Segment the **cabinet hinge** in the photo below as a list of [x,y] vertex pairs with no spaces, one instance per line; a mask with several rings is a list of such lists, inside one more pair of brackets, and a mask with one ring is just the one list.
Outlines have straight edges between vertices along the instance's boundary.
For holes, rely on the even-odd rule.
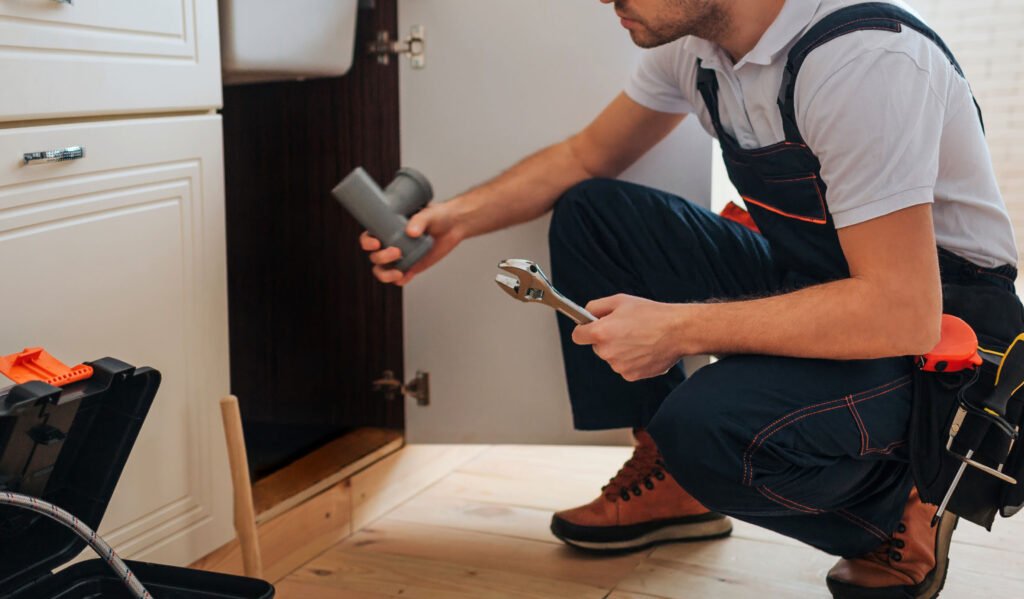
[[404,395],[414,398],[419,406],[428,406],[430,402],[430,372],[417,371],[415,377],[404,385],[395,376],[393,371],[385,370],[382,374],[380,379],[373,381],[372,386],[373,391],[382,394],[387,401],[393,401]]
[[410,28],[410,36],[400,41],[391,41],[389,31],[383,30],[378,32],[377,39],[368,44],[368,54],[376,56],[379,64],[384,65],[389,65],[391,55],[404,55],[409,57],[413,69],[425,69],[425,27],[417,25]]

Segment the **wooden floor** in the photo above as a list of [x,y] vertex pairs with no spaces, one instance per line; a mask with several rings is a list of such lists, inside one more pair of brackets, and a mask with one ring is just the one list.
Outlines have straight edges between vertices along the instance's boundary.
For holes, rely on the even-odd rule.
[[[589,501],[629,455],[627,448],[505,446],[410,446],[399,451],[379,470],[372,469],[353,480],[353,534],[277,583],[278,597],[285,599],[424,598],[595,598],[623,599],[716,598],[828,598],[823,579],[835,559],[791,540],[737,521],[731,538],[703,543],[666,545],[634,555],[602,558],[580,555],[561,544],[547,532],[551,511]],[[998,520],[993,534],[968,523],[962,523],[955,536],[949,579],[942,598],[1024,598],[1024,517],[1015,520]],[[417,485],[422,489],[409,498],[386,491]]]

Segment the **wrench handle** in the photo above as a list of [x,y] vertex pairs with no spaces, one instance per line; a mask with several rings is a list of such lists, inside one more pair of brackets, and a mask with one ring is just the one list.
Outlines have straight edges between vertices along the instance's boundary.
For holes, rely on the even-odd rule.
[[556,300],[551,306],[572,320],[578,325],[588,324],[596,321],[598,319],[588,311],[560,294],[557,294]]

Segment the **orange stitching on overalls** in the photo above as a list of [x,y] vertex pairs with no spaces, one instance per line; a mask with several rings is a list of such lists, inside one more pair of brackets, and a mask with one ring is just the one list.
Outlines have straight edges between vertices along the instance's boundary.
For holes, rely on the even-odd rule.
[[803,177],[782,179],[765,179],[766,182],[771,183],[785,183],[802,181],[811,180],[817,180],[817,175],[812,175]]
[[868,448],[864,455],[874,453],[885,455],[889,454],[897,448],[901,446],[906,444],[906,440],[898,440],[900,441],[895,441],[884,448]]
[[855,422],[855,423],[859,430],[861,438],[861,447],[859,452],[861,456],[865,455],[866,450],[869,444],[869,436],[864,423],[852,400],[852,396],[847,396],[847,405]]
[[[741,196],[744,201],[751,203],[769,211],[785,217],[814,224],[822,225],[827,224],[827,219],[822,219],[802,216],[786,212],[760,201],[751,198],[747,196]],[[818,191],[819,199],[821,199],[821,194],[819,189]]]
[[759,492],[767,498],[772,501],[790,509],[810,514],[819,514],[824,513],[824,510],[810,507],[799,503],[793,500],[783,497],[766,486],[762,485],[757,488]]
[[827,221],[827,211],[825,199],[822,194],[820,184],[818,186],[819,176],[817,174],[806,177],[782,180],[765,179],[765,183],[781,183],[813,180],[815,190],[819,200],[819,203],[822,214],[826,215],[826,220],[816,224],[825,224]]
[[883,448],[874,448],[870,446],[870,435],[863,420],[858,411],[855,404],[857,402],[848,401],[848,406],[861,434],[861,446],[860,455],[863,456],[870,454],[876,454],[885,455],[889,454],[898,447],[905,444],[907,440],[898,440],[891,443]]
[[877,538],[884,542],[889,540],[889,537],[881,529],[867,521],[844,509],[835,511],[837,514],[865,530]]
[[[801,412],[807,410],[837,402],[841,402],[846,400],[846,395],[842,398],[836,399],[818,403],[803,407],[788,413],[780,417],[762,429],[752,440],[744,454],[744,474],[743,481],[746,485],[747,475],[746,477],[748,455],[754,447],[754,445],[762,435],[766,433],[776,425],[788,418],[795,416]],[[870,393],[894,384],[902,379],[896,379],[861,393]]]
[[[821,403],[811,407],[816,407],[839,402],[840,404],[809,413],[788,421],[774,429],[763,437],[760,436],[769,430],[775,423],[762,430],[751,443],[744,455],[744,469],[742,482],[749,487],[752,483],[752,456],[763,444],[766,440],[781,430],[808,417],[840,408],[847,402],[847,396],[842,398]],[[855,396],[873,392],[887,386],[895,385],[871,395],[857,399],[854,404],[869,400],[891,392],[910,384],[912,378],[908,375],[880,386],[854,395]],[[779,419],[776,423],[798,413],[808,407],[805,407]],[[758,438],[762,438],[754,445]]]

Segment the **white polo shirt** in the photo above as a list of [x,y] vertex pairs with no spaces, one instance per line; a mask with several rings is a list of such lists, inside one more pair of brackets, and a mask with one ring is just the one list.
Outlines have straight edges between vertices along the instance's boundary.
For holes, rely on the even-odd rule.
[[[852,226],[917,204],[932,203],[937,244],[982,266],[1017,265],[1017,252],[1011,223],[995,178],[992,163],[967,82],[959,76],[937,45],[906,26],[900,33],[870,30],[845,35],[811,51],[799,74],[795,91],[796,117],[800,132],[821,163],[821,176],[828,187],[827,202],[837,228]],[[706,131],[715,136],[708,110],[696,87],[696,59],[717,73],[720,90],[720,112],[724,128],[746,149],[764,148],[786,138],[777,100],[789,50],[820,18],[861,0],[787,0],[780,14],[751,51],[735,64],[722,48],[701,38],[689,37],[643,52],[625,90],[630,99],[659,112],[696,114]],[[894,4],[909,9],[905,3],[894,0]]]

